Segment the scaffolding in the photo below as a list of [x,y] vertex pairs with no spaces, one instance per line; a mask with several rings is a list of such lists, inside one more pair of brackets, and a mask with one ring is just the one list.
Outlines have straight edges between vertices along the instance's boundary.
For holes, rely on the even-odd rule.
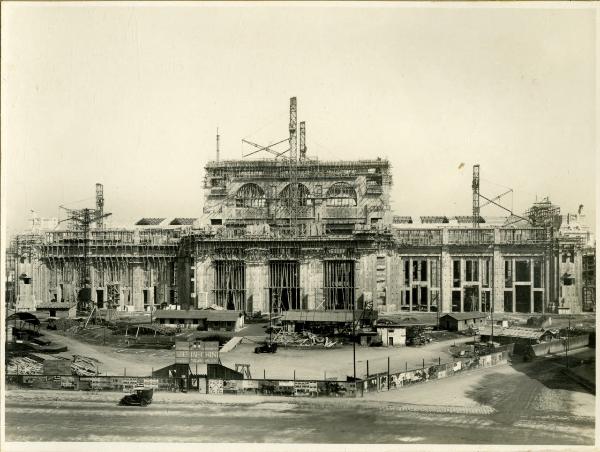
[[547,197],[544,200],[536,202],[524,214],[530,221],[534,227],[548,227],[555,226],[557,220],[560,216],[560,207],[553,205]]

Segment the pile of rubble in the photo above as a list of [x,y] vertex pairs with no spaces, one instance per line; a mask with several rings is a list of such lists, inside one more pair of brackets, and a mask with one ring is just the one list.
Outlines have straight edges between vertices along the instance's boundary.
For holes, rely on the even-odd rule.
[[100,362],[94,358],[77,355],[73,355],[73,361],[71,365],[71,370],[73,374],[80,376],[93,376],[97,374],[97,364]]
[[327,337],[320,336],[306,331],[299,333],[289,332],[281,330],[274,335],[273,342],[286,347],[315,347],[332,348],[338,343],[331,340]]
[[26,357],[13,357],[9,362],[6,368],[6,373],[9,374],[29,375],[36,374],[42,374],[43,367],[42,364],[30,358]]

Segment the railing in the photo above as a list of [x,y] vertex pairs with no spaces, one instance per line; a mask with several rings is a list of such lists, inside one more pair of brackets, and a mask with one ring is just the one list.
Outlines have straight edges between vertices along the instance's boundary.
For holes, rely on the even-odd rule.
[[535,244],[549,242],[549,238],[546,230],[542,228],[529,228],[525,229],[499,229],[499,244]]
[[494,229],[448,229],[448,244],[455,245],[477,245],[494,244]]
[[442,244],[442,231],[439,229],[400,229],[394,231],[394,237],[397,243],[401,245],[428,245],[433,246]]

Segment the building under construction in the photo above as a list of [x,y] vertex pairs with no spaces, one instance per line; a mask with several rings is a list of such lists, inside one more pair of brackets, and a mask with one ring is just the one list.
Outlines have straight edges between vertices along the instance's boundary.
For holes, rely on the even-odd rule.
[[473,215],[416,217],[394,215],[389,208],[393,173],[388,161],[379,158],[355,161],[320,161],[307,156],[305,123],[297,123],[296,100],[291,98],[289,136],[269,147],[246,141],[253,154],[268,153],[270,158],[220,161],[217,139],[217,159],[205,165],[205,211],[197,218],[143,218],[130,228],[106,228],[102,187],[97,187],[97,208],[69,211],[66,226],[37,227],[14,238],[7,251],[7,301],[19,310],[31,310],[54,299],[127,311],[163,309],[200,309],[212,306],[249,313],[300,310],[352,310],[387,312],[455,312],[576,313],[595,310],[595,247],[591,233],[582,225],[582,209],[575,215],[560,215],[560,209],[544,199],[521,216],[509,211],[504,218],[488,218],[479,213],[486,204],[500,205],[500,196],[489,198],[479,192],[479,165],[473,167]]

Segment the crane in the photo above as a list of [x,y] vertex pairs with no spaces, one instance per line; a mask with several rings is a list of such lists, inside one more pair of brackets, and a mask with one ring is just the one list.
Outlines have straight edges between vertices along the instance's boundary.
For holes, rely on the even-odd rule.
[[67,212],[67,217],[58,223],[69,221],[73,229],[80,232],[82,236],[83,252],[83,258],[81,263],[79,275],[80,279],[80,290],[78,296],[81,310],[87,310],[91,301],[91,295],[89,290],[85,290],[91,284],[90,277],[89,244],[89,236],[90,226],[95,223],[98,228],[103,227],[103,219],[111,215],[111,213],[104,213],[103,208],[104,200],[102,194],[102,184],[97,184],[97,209],[86,208],[80,209],[70,209],[63,206],[59,207]]

